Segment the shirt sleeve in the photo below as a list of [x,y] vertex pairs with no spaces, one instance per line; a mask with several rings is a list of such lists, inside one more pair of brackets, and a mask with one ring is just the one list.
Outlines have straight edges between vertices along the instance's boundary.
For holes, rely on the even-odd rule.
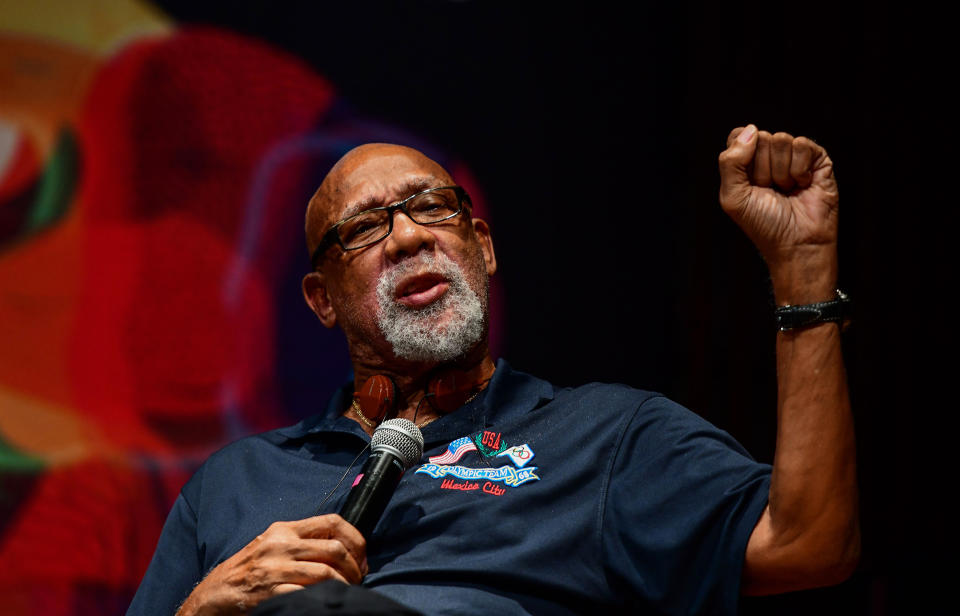
[[621,436],[610,465],[609,481],[603,506],[601,542],[609,580],[620,596],[633,597],[629,602],[658,613],[683,614],[737,614],[740,580],[747,541],[768,500],[770,466],[755,462],[736,440],[690,411],[662,397],[652,398],[641,404]]
[[127,612],[127,616],[172,616],[202,576],[201,561],[197,539],[197,517],[182,492],[178,497],[164,525],[157,547],[150,564]]

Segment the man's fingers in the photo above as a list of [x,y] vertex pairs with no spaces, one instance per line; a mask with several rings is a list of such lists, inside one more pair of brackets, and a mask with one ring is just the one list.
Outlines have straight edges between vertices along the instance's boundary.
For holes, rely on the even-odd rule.
[[747,127],[736,127],[729,133],[726,142],[726,147],[729,148],[733,144],[735,140],[739,135]]
[[281,584],[293,584],[308,585],[329,579],[336,579],[346,584],[359,584],[361,579],[350,580],[340,571],[328,564],[310,561],[291,561],[291,563],[280,572],[278,579]]
[[779,132],[772,135],[770,145],[770,165],[772,182],[779,188],[784,191],[789,191],[794,187],[795,183],[791,175],[792,146],[794,139],[792,135],[783,132]]
[[798,186],[804,188],[808,187],[812,183],[813,175],[813,165],[816,158],[818,146],[812,141],[804,137],[799,137],[792,142],[792,154],[790,168],[790,174]]
[[365,567],[340,541],[333,539],[301,539],[291,552],[291,556],[298,561],[310,561],[328,564],[339,571],[353,583],[359,583],[363,578],[366,572]]
[[737,207],[749,194],[751,187],[747,170],[754,158],[757,146],[757,129],[755,125],[751,124],[746,127],[732,131],[728,137],[728,147],[720,155],[718,161],[721,179],[720,202],[726,208]]
[[339,541],[350,553],[364,575],[367,569],[366,556],[366,543],[364,537],[355,527],[348,523],[340,516],[335,513],[303,519],[295,523],[295,531],[304,539],[330,539]]
[[298,590],[303,590],[304,586],[303,585],[288,583],[283,583],[285,584],[280,584],[274,587],[272,593],[276,595],[284,594]]
[[756,153],[754,157],[752,178],[754,185],[765,187],[769,187],[772,182],[770,154],[772,135],[766,131],[759,131],[758,135]]

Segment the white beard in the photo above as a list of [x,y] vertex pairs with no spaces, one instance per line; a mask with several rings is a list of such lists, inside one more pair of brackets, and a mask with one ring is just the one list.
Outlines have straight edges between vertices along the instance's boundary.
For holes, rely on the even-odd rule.
[[[449,361],[465,355],[483,337],[486,311],[486,294],[482,299],[470,287],[461,268],[444,254],[420,253],[420,256],[405,260],[380,276],[377,287],[378,310],[377,323],[387,341],[392,345],[394,353],[398,358],[414,361]],[[397,284],[405,275],[426,273],[440,273],[450,284],[445,294],[437,301],[421,309],[413,309],[398,303],[396,299]]]

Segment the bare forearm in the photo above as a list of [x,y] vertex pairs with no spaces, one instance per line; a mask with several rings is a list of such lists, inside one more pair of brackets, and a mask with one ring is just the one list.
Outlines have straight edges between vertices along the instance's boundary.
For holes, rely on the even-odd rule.
[[[859,540],[854,431],[841,346],[841,331],[836,323],[823,323],[812,327],[777,333],[778,423],[776,451],[768,506],[750,540],[744,574],[744,592],[765,594],[836,583],[848,576],[859,557]],[[803,265],[770,264],[777,304],[806,304],[830,299],[836,287],[836,251],[828,246],[804,256]]]

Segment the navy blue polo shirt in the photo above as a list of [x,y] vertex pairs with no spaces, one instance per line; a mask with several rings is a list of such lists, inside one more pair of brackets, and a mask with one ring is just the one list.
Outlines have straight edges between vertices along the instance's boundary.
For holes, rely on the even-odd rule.
[[[486,391],[464,407],[423,427],[426,448],[420,463],[406,472],[368,543],[369,574],[362,584],[427,614],[570,614],[601,610],[637,613],[735,614],[746,543],[768,499],[770,466],[756,463],[731,436],[662,396],[618,385],[596,384],[564,389],[514,370],[502,359]],[[184,487],[165,524],[157,549],[128,614],[172,614],[204,574],[279,520],[294,520],[339,510],[366,455],[353,462],[370,440],[357,423],[341,416],[353,387],[344,387],[330,402],[327,413],[290,427],[243,439],[215,453]]]

